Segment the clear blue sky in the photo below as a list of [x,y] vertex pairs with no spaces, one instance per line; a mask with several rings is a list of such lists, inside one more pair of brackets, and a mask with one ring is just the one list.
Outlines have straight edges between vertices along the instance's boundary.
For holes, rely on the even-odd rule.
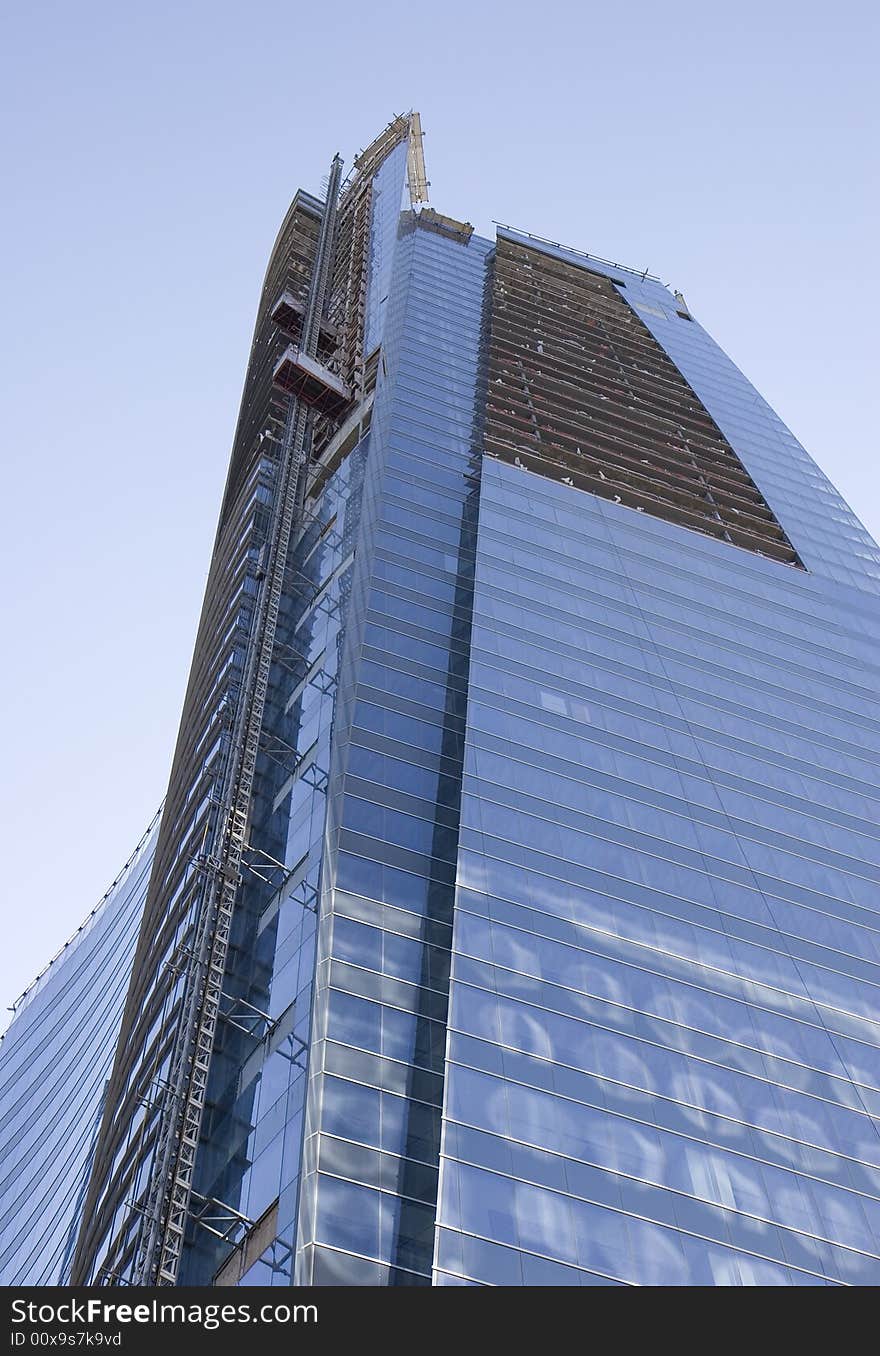
[[18,2],[1,22],[0,91],[5,207],[0,222],[3,273],[0,387],[4,463],[2,868],[5,927],[0,963],[0,1007],[13,999],[95,903],[138,838],[164,792],[263,271],[279,222],[297,185],[316,191],[336,149],[349,160],[397,111],[420,109],[434,206],[489,233],[494,218],[656,273],[683,291],[691,307],[798,435],[876,536],[880,530],[876,435],[878,423],[877,5],[767,0],[594,4],[444,0],[440,3],[192,3]]

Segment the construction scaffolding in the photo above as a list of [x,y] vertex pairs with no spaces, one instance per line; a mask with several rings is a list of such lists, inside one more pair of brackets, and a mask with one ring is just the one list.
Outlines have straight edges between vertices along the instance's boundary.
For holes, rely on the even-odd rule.
[[[141,1245],[135,1275],[136,1284],[175,1285],[190,1212],[194,1173],[217,1023],[220,1017],[230,931],[248,839],[252,793],[287,560],[299,510],[309,442],[310,406],[295,394],[290,397],[277,483],[267,564],[252,625],[223,784],[218,838],[205,857],[202,874],[203,885],[193,944],[189,952],[183,1001],[175,1037],[146,1198]],[[301,353],[317,369],[316,357],[332,256],[341,165],[338,155],[333,161],[300,339]]]
[[[148,895],[72,1267],[72,1284],[176,1283],[186,1229],[206,1225],[213,1202],[192,1210],[194,1172],[209,1074],[215,1054],[217,1023],[238,1031],[235,966],[226,964],[233,908],[238,926],[249,906],[240,884],[242,871],[267,844],[256,840],[266,827],[249,823],[258,754],[270,760],[263,715],[288,547],[309,515],[308,496],[363,437],[369,423],[380,350],[364,353],[373,178],[389,155],[405,141],[410,198],[423,201],[427,191],[417,114],[395,118],[359,157],[344,187],[338,157],[331,168],[325,200],[297,191],[276,239],[264,280],[224,496]],[[244,1003],[244,1024],[259,1023],[265,1015]]]
[[413,205],[427,201],[428,186],[422,150],[423,135],[418,113],[414,112],[395,117],[373,142],[355,158],[352,173],[343,187],[339,203],[336,260],[331,283],[327,318],[341,338],[333,366],[356,400],[367,392],[369,354],[364,353],[364,339],[367,289],[369,274],[369,247],[373,194],[373,178],[387,158],[400,143],[407,141],[407,178],[410,200]]

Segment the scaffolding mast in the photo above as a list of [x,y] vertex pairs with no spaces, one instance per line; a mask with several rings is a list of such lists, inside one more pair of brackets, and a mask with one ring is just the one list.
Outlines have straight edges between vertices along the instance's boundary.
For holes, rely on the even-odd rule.
[[[254,777],[289,549],[300,511],[302,482],[312,413],[304,398],[294,393],[290,398],[279,465],[266,568],[254,616],[227,757],[214,850],[204,858],[194,940],[188,956],[181,1014],[177,1027],[148,1186],[134,1284],[175,1285],[189,1216],[196,1160],[216,1028],[220,1009],[232,918],[241,879],[243,855],[247,845]],[[338,154],[332,164],[298,349],[308,359],[315,360],[330,275],[342,165]]]

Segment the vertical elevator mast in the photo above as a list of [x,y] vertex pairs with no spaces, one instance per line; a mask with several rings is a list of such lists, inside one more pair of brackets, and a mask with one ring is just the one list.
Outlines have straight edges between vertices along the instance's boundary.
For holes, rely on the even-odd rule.
[[[253,785],[287,560],[293,532],[299,518],[311,415],[308,405],[294,393],[290,399],[280,457],[267,549],[266,568],[253,618],[220,795],[221,801],[214,842],[204,861],[192,946],[188,952],[182,1001],[147,1192],[144,1223],[134,1279],[140,1285],[175,1285],[190,1208],[195,1165],[226,965],[232,918],[241,879],[243,853],[247,846]],[[330,273],[342,163],[338,154],[332,164],[299,344],[300,353],[315,359]]]

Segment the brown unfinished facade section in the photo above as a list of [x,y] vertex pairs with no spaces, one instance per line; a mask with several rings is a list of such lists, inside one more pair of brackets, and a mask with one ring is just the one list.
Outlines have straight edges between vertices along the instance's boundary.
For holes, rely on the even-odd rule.
[[656,517],[690,528],[801,569],[801,562],[775,516],[735,452],[680,371],[608,277],[499,236],[494,264],[485,445],[488,454]]

